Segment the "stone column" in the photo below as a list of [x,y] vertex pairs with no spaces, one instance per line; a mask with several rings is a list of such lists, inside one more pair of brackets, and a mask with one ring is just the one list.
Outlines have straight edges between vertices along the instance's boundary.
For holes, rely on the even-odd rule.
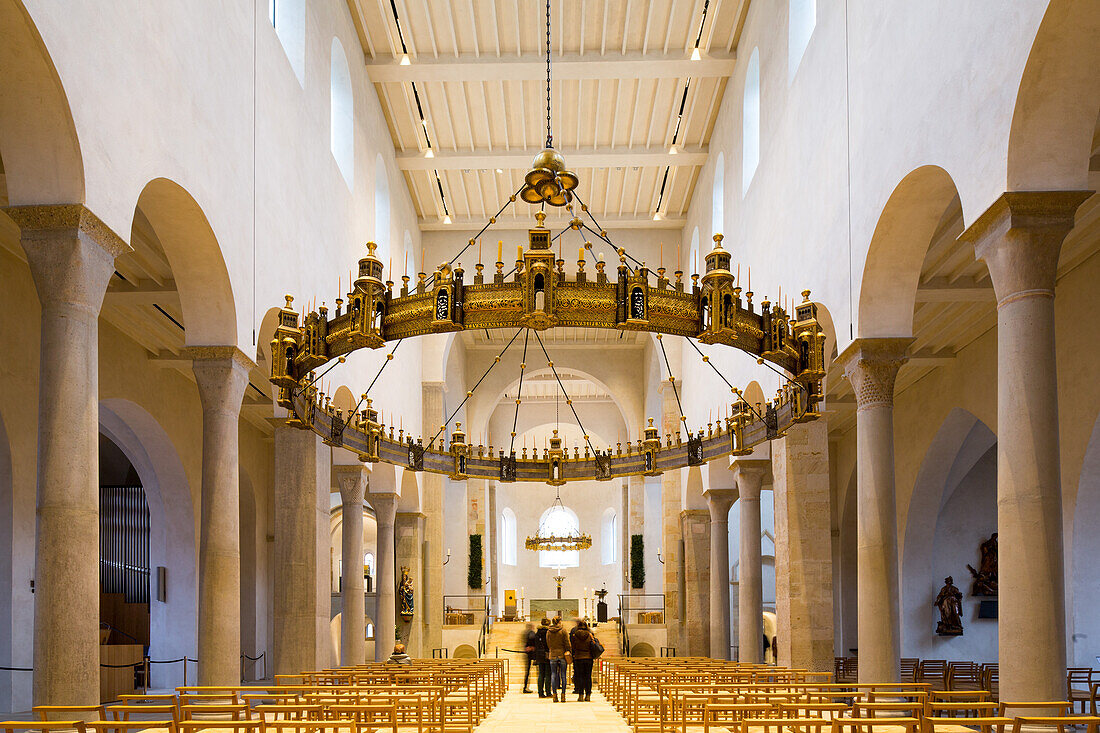
[[[628,480],[629,492],[629,527],[626,535],[627,541],[624,550],[624,560],[626,564],[627,582],[624,588],[624,593],[646,593],[645,583],[642,588],[633,588],[630,580],[632,539],[634,535],[644,535],[645,519],[645,476],[630,476]],[[643,565],[648,568],[646,561],[646,556],[652,556],[656,548],[644,548]]]
[[236,347],[220,346],[202,346],[187,348],[184,353],[191,360],[203,409],[203,435],[199,568],[198,647],[198,685],[235,685],[240,683],[240,558],[239,535],[239,413],[250,370],[255,364]]
[[624,479],[622,483],[620,521],[620,535],[619,540],[621,548],[620,557],[622,579],[621,583],[622,593],[630,593],[630,525],[631,511],[628,480]]
[[375,661],[383,661],[390,656],[395,642],[396,614],[395,531],[395,519],[398,496],[393,493],[380,493],[370,492],[366,497],[375,512],[377,526],[376,589],[377,615],[375,627]]
[[1007,192],[959,238],[974,243],[976,256],[987,264],[997,299],[998,385],[997,458],[999,563],[999,648],[1001,700],[1062,700],[1065,695],[1066,649],[1063,526],[1061,495],[1057,380],[1055,358],[1054,294],[1060,246],[1074,224],[1075,210],[1092,192]]
[[832,672],[834,659],[832,596],[831,496],[829,476],[827,422],[823,419],[792,426],[783,438],[772,443],[772,471],[775,502],[776,552],[776,593],[778,664],[820,672]]
[[711,628],[710,610],[711,566],[710,512],[705,509],[684,509],[680,516],[684,550],[683,555],[684,615],[682,619],[681,644],[677,654],[693,656],[705,656],[711,653],[712,645],[708,639]]
[[731,489],[708,489],[705,493],[708,504],[710,524],[710,645],[709,654],[713,659],[730,659],[730,577],[728,519],[728,513],[736,497],[736,493]]
[[[668,645],[682,650],[682,604],[683,598],[682,583],[683,563],[682,548],[683,540],[680,517],[682,509],[682,478],[680,470],[665,471],[661,476],[662,542],[661,546],[664,595],[665,601],[665,622]],[[672,382],[664,380],[657,387],[662,399],[661,434],[676,434],[682,430],[682,424]],[[676,381],[675,390],[679,390],[683,382]]]
[[42,308],[38,423],[37,516],[33,656],[33,704],[81,705],[99,703],[98,599],[99,595],[98,539],[99,531],[98,429],[98,317],[116,257],[128,249],[128,245],[82,205],[16,207],[5,209],[21,230],[21,239]]
[[503,598],[500,589],[498,534],[499,530],[499,518],[497,512],[496,493],[497,485],[495,481],[488,481],[488,506],[485,524],[488,539],[487,550],[487,568],[489,572],[489,581],[485,591],[491,595],[491,610],[496,615],[500,615],[503,610],[502,606]]
[[[397,587],[401,584],[403,572],[407,572],[412,581],[414,601],[412,618],[399,616],[398,625],[401,630],[401,638],[407,647],[407,653],[414,658],[430,657],[431,651],[427,646],[424,636],[426,608],[425,609],[424,536],[425,515],[420,512],[398,511],[394,526]],[[397,596],[397,608],[400,609],[400,592]]]
[[767,461],[738,461],[734,468],[740,503],[739,510],[738,655],[740,662],[757,663],[763,661],[763,617],[760,493],[762,481],[768,466]]
[[857,584],[859,681],[897,682],[900,675],[900,623],[893,422],[893,393],[897,372],[907,359],[911,338],[876,338],[855,340],[839,358],[856,395],[857,463]]
[[276,674],[295,674],[328,666],[331,647],[329,613],[331,595],[329,525],[330,499],[330,451],[312,431],[280,426],[275,431],[275,532],[274,639],[273,669]]
[[[443,600],[444,589],[443,576],[444,532],[444,520],[457,521],[459,514],[454,507],[448,512],[444,505],[444,476],[424,471],[420,476],[422,489],[422,508],[425,514],[424,529],[424,593],[423,635],[425,656],[430,656],[431,650],[443,646],[442,636]],[[422,425],[441,425],[445,419],[444,404],[445,382],[423,382],[422,387]]]
[[365,663],[365,609],[363,527],[363,504],[370,473],[366,466],[336,466],[335,470],[339,485],[342,503],[342,573],[341,654],[340,665],[347,666]]

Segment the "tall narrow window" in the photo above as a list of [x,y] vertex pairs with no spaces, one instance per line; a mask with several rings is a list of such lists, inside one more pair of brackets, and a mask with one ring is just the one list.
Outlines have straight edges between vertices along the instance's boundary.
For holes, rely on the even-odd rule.
[[789,82],[793,82],[797,70],[816,25],[816,0],[789,0]]
[[516,516],[510,508],[505,508],[501,514],[499,526],[500,532],[501,562],[506,565],[515,566],[517,562],[517,533]]
[[305,49],[305,0],[268,0],[268,18],[277,35],[300,85],[304,87]]
[[760,86],[760,71],[759,48],[753,48],[747,68],[743,104],[743,164],[742,197],[746,194],[758,166],[760,154],[761,93]]
[[330,88],[331,118],[331,151],[349,188],[354,186],[354,105],[349,68],[343,48],[338,39],[334,38],[332,42]]
[[716,233],[724,233],[724,154],[720,151],[715,162],[715,168],[713,177],[712,198],[712,220],[710,236]]
[[613,564],[618,561],[618,520],[617,515],[614,509],[608,508],[603,514],[601,530],[601,557],[603,565]]

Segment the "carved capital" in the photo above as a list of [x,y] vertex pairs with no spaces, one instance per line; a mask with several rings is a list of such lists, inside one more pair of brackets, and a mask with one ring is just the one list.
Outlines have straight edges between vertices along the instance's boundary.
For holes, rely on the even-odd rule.
[[235,416],[239,414],[250,370],[255,364],[236,347],[226,346],[204,346],[185,348],[182,353],[184,357],[192,360],[192,370],[195,375],[204,412],[222,412]]
[[365,499],[374,510],[376,519],[379,525],[385,525],[392,528],[395,520],[397,503],[399,498],[398,494],[387,492],[366,492]]
[[755,459],[742,459],[734,462],[730,470],[734,472],[738,495],[742,500],[759,501],[763,479],[770,467],[770,461]]
[[1082,203],[1092,195],[1093,191],[1017,191],[1004,193],[961,234],[958,240],[973,244],[976,257],[987,264],[999,306],[1026,297],[1053,297],[1057,265],[1062,244],[1075,222],[1075,212]]
[[730,488],[717,488],[704,490],[704,496],[707,501],[711,521],[725,521],[729,510],[738,497],[737,490]]
[[896,377],[899,369],[908,359],[908,351],[914,339],[907,338],[879,338],[857,339],[838,357],[837,362],[843,369],[855,392],[857,412],[878,407],[892,407]]
[[23,239],[44,239],[69,231],[82,233],[101,247],[113,258],[132,250],[129,244],[119,236],[90,210],[81,204],[54,204],[4,207],[4,211],[20,229]]
[[340,491],[342,504],[347,505],[362,505],[369,482],[370,471],[366,466],[356,465],[337,465],[333,467]]

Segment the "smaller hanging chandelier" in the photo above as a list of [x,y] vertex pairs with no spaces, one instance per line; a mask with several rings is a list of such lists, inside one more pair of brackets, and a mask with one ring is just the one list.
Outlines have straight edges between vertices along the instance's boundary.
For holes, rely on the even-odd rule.
[[534,536],[527,537],[525,544],[526,550],[539,551],[569,551],[590,549],[592,545],[592,539],[590,535],[580,533],[579,528],[571,530],[564,534],[554,534],[548,525],[552,517],[558,512],[565,513],[565,508],[561,501],[559,492],[545,518],[540,525]]

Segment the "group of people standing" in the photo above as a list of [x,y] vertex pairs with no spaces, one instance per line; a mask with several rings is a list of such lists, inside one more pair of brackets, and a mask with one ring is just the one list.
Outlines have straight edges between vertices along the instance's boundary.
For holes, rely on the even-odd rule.
[[573,666],[574,693],[578,695],[578,702],[590,701],[592,689],[592,673],[594,661],[604,650],[585,621],[579,619],[571,631],[566,631],[559,616],[552,620],[543,618],[537,630],[532,624],[528,624],[524,639],[527,662],[524,680],[523,693],[530,693],[529,680],[532,662],[537,665],[537,690],[540,698],[553,698],[554,702],[565,702],[569,663]]

